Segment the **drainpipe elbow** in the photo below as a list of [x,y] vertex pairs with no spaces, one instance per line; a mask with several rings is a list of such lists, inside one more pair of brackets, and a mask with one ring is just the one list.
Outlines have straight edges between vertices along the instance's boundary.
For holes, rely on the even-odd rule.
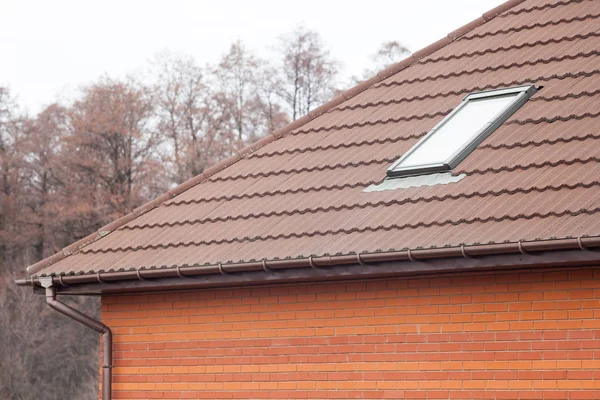
[[93,329],[102,335],[103,339],[103,369],[102,378],[103,400],[111,400],[112,384],[112,332],[109,327],[104,324],[56,299],[56,290],[53,284],[52,277],[39,277],[40,284],[45,288],[45,293],[46,301],[49,307],[89,328]]

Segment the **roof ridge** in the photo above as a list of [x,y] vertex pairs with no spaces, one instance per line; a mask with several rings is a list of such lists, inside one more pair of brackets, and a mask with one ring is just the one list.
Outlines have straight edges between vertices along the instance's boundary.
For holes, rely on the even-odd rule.
[[27,267],[27,272],[32,275],[44,268],[53,264],[78,251],[105,236],[143,214],[159,206],[165,202],[195,186],[242,159],[246,155],[251,153],[309,122],[333,108],[363,92],[378,82],[382,81],[419,61],[422,58],[432,54],[440,49],[453,42],[463,35],[493,19],[498,15],[521,3],[526,0],[509,0],[485,13],[480,17],[451,32],[445,37],[414,53],[405,59],[379,72],[372,78],[362,82],[344,92],[330,101],[311,111],[306,115],[237,152],[232,156],[207,169],[200,174],[188,180],[153,200],[135,209],[130,213],[102,227],[97,231],[66,247],[61,251]]

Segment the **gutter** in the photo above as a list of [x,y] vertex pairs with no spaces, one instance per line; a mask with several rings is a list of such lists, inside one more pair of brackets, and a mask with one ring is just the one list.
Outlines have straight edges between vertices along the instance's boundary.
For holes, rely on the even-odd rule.
[[294,269],[311,269],[325,270],[329,267],[341,266],[377,264],[402,261],[417,262],[429,260],[455,258],[464,258],[471,259],[485,256],[526,255],[552,251],[566,251],[573,250],[590,251],[600,248],[600,236],[582,236],[575,238],[569,238],[474,245],[437,248],[398,250],[394,251],[325,256],[314,256],[291,259],[277,259],[246,262],[224,263],[209,265],[177,266],[137,269],[125,271],[100,271],[75,275],[58,275],[18,279],[14,282],[20,286],[43,286],[40,280],[46,280],[57,286],[65,286],[83,284],[106,284],[127,281],[136,281],[163,278],[182,278],[212,275],[233,275],[251,272],[261,272],[276,273],[280,271]]
[[41,277],[39,280],[41,286],[45,288],[46,294],[46,302],[51,308],[68,317],[102,334],[103,342],[102,388],[102,400],[111,400],[112,388],[112,333],[111,329],[102,323],[61,302],[56,299],[56,289],[51,277]]

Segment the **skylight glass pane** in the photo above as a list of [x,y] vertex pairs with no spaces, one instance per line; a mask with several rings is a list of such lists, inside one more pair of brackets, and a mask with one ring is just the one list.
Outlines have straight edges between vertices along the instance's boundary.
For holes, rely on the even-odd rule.
[[525,103],[537,89],[532,85],[473,93],[466,96],[460,104],[423,138],[389,168],[387,174],[392,177],[447,171],[455,167],[459,163],[488,136]]
[[510,95],[500,96],[493,98],[485,98],[468,101],[450,120],[443,125],[400,164],[398,166],[413,166],[427,164],[442,163],[449,159],[452,155],[469,142],[487,125],[493,123],[495,117],[513,101],[517,97],[518,93]]

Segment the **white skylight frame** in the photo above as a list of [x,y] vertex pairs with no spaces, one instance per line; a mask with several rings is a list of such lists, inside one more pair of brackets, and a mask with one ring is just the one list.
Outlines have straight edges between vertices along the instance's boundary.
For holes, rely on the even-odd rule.
[[[451,170],[463,160],[482,142],[526,102],[536,92],[536,88],[532,85],[472,93],[464,97],[461,103],[426,135],[399,159],[390,166],[387,171],[387,177],[397,177],[426,174]],[[506,106],[500,109],[490,121],[485,124],[460,146],[448,159],[433,163],[414,165],[402,165],[407,159],[418,152],[422,145],[433,137],[450,121],[473,100],[490,99],[498,99],[505,97],[515,97]]]

